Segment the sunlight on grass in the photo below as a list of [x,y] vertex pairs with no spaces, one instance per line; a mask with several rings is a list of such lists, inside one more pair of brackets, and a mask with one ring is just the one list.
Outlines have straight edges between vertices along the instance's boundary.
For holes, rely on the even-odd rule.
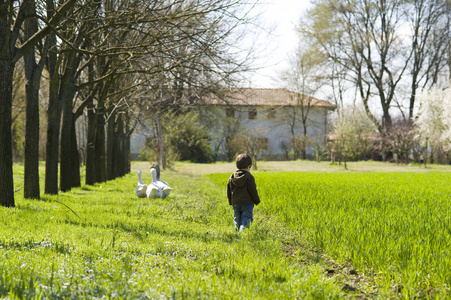
[[[16,192],[16,208],[0,208],[0,296],[12,299],[71,298],[218,299],[258,299],[421,298],[441,299],[450,297],[451,263],[449,252],[451,241],[449,200],[451,196],[451,172],[326,172],[254,172],[262,203],[256,207],[253,225],[241,234],[234,233],[233,214],[225,194],[225,185],[230,172],[200,176],[194,171],[201,166],[195,165],[182,172],[164,171],[164,178],[175,189],[168,198],[150,200],[136,198],[135,191],[138,176],[134,173],[110,182],[83,187],[55,196],[44,195],[41,200],[24,200],[22,191]],[[15,165],[15,184],[20,188],[23,165]],[[144,182],[150,181],[150,173],[143,172]],[[138,163],[134,168],[146,167],[145,163]]]
[[302,298],[323,299],[339,295],[340,291],[333,281],[323,275],[323,267],[316,265],[302,266],[286,253],[284,245],[272,227],[270,220],[257,215],[255,224],[243,234],[237,235],[233,229],[232,212],[225,197],[224,186],[217,186],[205,178],[173,174],[166,178],[175,190],[168,198],[152,200],[136,198],[134,191],[137,180],[136,175],[129,175],[111,182],[76,189],[58,196],[44,196],[41,201],[23,199],[20,194],[16,194],[16,208],[0,208],[0,296],[14,298],[89,298],[96,297],[165,299],[169,298],[266,299],[292,299],[297,296]]
[[[450,295],[451,273],[451,258],[449,250],[451,246],[450,214],[449,201],[451,197],[451,174],[437,172],[417,173],[291,173],[261,173],[255,175],[263,201],[260,208],[261,213],[279,217],[281,221],[298,234],[302,244],[311,249],[315,249],[344,264],[348,264],[367,274],[373,274],[379,293],[388,297],[398,293],[407,298],[428,297],[440,299]],[[221,175],[209,175],[210,179],[219,185],[225,178]]]

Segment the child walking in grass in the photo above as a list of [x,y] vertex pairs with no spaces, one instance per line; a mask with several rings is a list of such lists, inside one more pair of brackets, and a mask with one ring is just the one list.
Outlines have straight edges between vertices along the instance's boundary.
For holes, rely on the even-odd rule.
[[228,180],[227,187],[227,195],[229,204],[233,206],[235,230],[240,232],[244,230],[244,228],[248,227],[253,220],[253,211],[254,205],[258,205],[260,201],[257,190],[255,180],[250,171],[252,164],[252,158],[247,154],[239,154],[236,159],[236,166],[238,170],[233,173]]

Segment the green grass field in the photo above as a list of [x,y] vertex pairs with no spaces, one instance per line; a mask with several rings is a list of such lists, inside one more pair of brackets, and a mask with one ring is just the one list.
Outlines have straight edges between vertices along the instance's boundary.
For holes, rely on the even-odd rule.
[[[150,182],[149,163],[135,163],[132,167],[133,173],[111,182],[79,188],[56,196],[44,196],[40,201],[23,199],[21,189],[16,194],[16,208],[0,208],[0,298],[59,298],[220,299],[279,299],[400,298],[404,299],[425,298],[450,299],[451,269],[450,247],[451,235],[449,202],[451,198],[451,172],[342,172],[270,172],[266,172],[263,161],[259,171],[254,173],[262,202],[255,210],[254,223],[250,229],[239,235],[234,232],[232,212],[225,195],[225,183],[234,166],[227,164],[202,166],[192,164],[176,165],[175,170],[163,172],[162,177],[175,189],[167,199],[138,199],[134,192],[137,183],[136,168],[143,168],[145,182]],[[17,165],[14,170],[16,187],[20,189],[23,166]],[[230,167],[228,173],[208,174],[216,171],[224,172]]]

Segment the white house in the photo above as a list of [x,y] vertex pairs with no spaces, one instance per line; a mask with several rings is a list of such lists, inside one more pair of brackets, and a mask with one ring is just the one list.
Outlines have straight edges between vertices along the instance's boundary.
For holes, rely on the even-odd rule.
[[328,116],[330,112],[336,109],[335,105],[325,100],[321,100],[284,89],[243,88],[232,90],[229,96],[224,99],[213,98],[205,101],[208,106],[220,107],[223,116],[232,117],[240,120],[242,128],[252,134],[258,135],[265,140],[266,148],[263,155],[269,158],[283,158],[285,155],[284,145],[288,145],[292,140],[293,136],[303,137],[304,133],[304,123],[307,130],[307,136],[310,141],[310,147],[307,148],[307,155],[313,155],[312,143],[318,143],[324,145],[325,138],[328,133]]
[[[244,88],[231,90],[229,95],[222,99],[214,97],[202,100],[205,104],[203,111],[207,113],[219,112],[222,117],[232,117],[240,121],[242,131],[255,135],[264,140],[265,149],[261,155],[270,159],[283,159],[286,153],[284,147],[292,141],[293,135],[300,137],[304,135],[302,118],[304,115],[307,135],[311,143],[307,150],[307,155],[313,156],[312,141],[324,146],[325,137],[328,133],[328,116],[330,112],[336,109],[335,105],[327,101],[295,93],[285,89]],[[131,147],[131,153],[134,158],[144,146],[144,133],[140,129],[141,135],[137,132],[132,136]],[[215,135],[214,131],[211,127],[212,135]],[[220,154],[219,158],[226,157]]]

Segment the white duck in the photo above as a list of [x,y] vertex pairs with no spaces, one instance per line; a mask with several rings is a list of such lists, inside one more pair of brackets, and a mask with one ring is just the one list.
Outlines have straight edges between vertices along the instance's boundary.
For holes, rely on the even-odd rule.
[[157,163],[153,163],[155,164],[152,164],[151,170],[154,169],[156,170],[156,183],[160,189],[162,189],[163,194],[163,198],[167,197],[170,193],[172,190],[172,188],[164,181],[160,179],[160,168],[158,164]]
[[146,192],[147,198],[159,198],[163,197],[163,191],[157,184],[156,179],[157,175],[156,174],[156,170],[153,168],[151,168],[152,182],[147,186],[147,190]]
[[142,171],[140,170],[138,170],[138,185],[136,189],[136,195],[140,198],[144,198],[146,197],[147,185],[143,182],[142,177]]

